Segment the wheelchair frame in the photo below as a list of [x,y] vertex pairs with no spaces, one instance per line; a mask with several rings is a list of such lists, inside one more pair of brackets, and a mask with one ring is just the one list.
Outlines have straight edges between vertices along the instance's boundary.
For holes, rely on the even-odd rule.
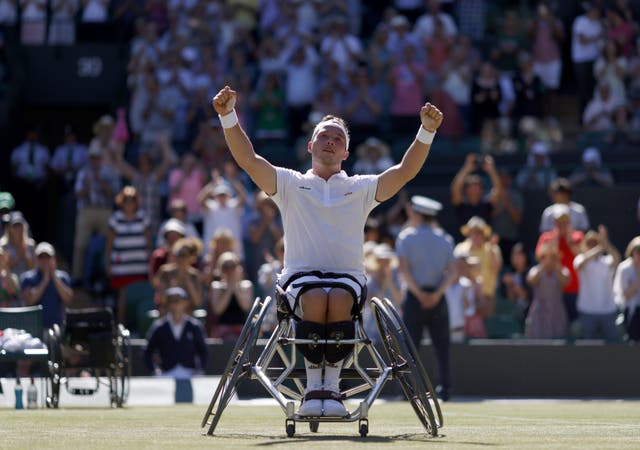
[[[428,434],[437,437],[438,430],[444,423],[437,396],[404,324],[392,303],[387,299],[372,298],[371,305],[387,359],[382,357],[367,336],[359,318],[355,322],[355,338],[341,341],[328,339],[319,341],[295,338],[296,317],[291,313],[281,316],[278,324],[262,350],[258,351],[257,344],[261,325],[273,301],[269,296],[263,300],[257,297],[252,307],[202,421],[201,426],[207,428],[207,435],[213,435],[223,412],[236,392],[239,384],[248,379],[258,380],[281,407],[285,415],[285,430],[288,437],[294,436],[296,422],[309,422],[310,432],[318,432],[319,422],[358,422],[358,432],[362,438],[368,435],[368,417],[369,409],[380,394],[387,381],[395,379],[399,382],[402,390]],[[343,398],[348,399],[362,393],[368,392],[364,399],[345,417],[301,416],[295,412],[295,402],[303,399],[305,388],[303,381],[307,376],[304,367],[296,369],[297,355],[296,344],[354,344],[354,350],[346,359],[341,375],[342,380],[359,380],[359,384],[341,391]],[[364,367],[361,357],[367,354],[375,367]],[[284,385],[287,380],[292,381],[293,386]]]
[[[121,324],[116,324],[114,316],[109,308],[87,308],[85,309],[66,309],[67,316],[77,314],[104,314],[105,319],[109,315],[111,352],[101,360],[94,360],[90,353],[92,342],[82,342],[88,348],[78,348],[77,342],[72,348],[68,330],[61,331],[60,327],[56,325],[48,330],[47,337],[47,346],[49,350],[49,358],[48,362],[49,378],[46,388],[46,404],[48,408],[59,408],[60,386],[65,386],[68,392],[73,395],[91,395],[96,393],[101,386],[107,386],[109,390],[110,406],[119,408],[124,406],[128,397],[131,372],[130,363],[130,332]],[[80,371],[88,371],[95,380],[95,387],[85,388],[70,388],[70,379]],[[73,352],[89,357],[94,364],[70,361],[69,355]],[[90,328],[90,322],[81,322],[84,327],[72,327],[73,329]]]

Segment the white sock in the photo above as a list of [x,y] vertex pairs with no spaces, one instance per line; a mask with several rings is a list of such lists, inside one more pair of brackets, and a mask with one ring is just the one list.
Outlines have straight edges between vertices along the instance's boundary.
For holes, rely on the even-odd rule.
[[322,377],[323,363],[315,364],[309,361],[305,357],[305,364],[307,379],[306,392],[314,391],[318,390],[322,390],[323,386],[322,381]]
[[335,363],[330,363],[325,361],[324,380],[324,389],[333,392],[340,393],[340,374],[342,369],[343,361],[345,360],[341,360]]

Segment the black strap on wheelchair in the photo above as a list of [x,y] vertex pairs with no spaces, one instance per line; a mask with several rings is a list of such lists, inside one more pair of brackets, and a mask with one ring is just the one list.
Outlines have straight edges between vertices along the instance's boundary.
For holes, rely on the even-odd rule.
[[[282,285],[283,292],[291,285],[295,287],[303,286],[298,295],[299,297],[309,290],[314,288],[337,287],[347,290],[352,296],[356,300],[352,309],[352,314],[355,319],[359,320],[361,317],[361,311],[367,296],[367,287],[362,285],[356,277],[349,274],[336,272],[324,272],[317,270],[312,271],[298,272],[290,276],[288,280]],[[333,281],[329,282],[293,283],[297,280],[306,276],[312,276],[323,279],[347,278],[357,284],[361,287],[361,295],[359,299],[355,290],[347,284]],[[294,314],[285,298],[281,298],[279,303],[284,303],[289,314],[299,320]]]
[[326,390],[316,390],[314,391],[310,391],[305,394],[304,400],[335,400],[341,402],[345,398],[342,394]]

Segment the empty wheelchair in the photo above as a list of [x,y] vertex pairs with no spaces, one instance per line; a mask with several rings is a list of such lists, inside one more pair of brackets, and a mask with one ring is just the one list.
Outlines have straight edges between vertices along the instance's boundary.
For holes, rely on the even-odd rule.
[[115,321],[111,308],[101,308],[67,309],[62,329],[57,325],[48,330],[47,343],[49,354],[48,366],[49,372],[46,394],[46,403],[48,408],[57,408],[59,404],[61,386],[65,387],[71,395],[91,395],[96,393],[102,385],[109,389],[110,404],[114,407],[122,407],[126,401],[129,393],[130,369],[130,356],[129,331]]
[[357,408],[348,411],[347,417],[302,416],[296,413],[295,405],[304,398],[306,373],[304,367],[299,367],[299,357],[295,345],[316,344],[313,340],[295,338],[297,318],[290,310],[283,291],[279,289],[277,304],[279,321],[277,327],[262,349],[257,346],[261,325],[273,301],[271,297],[257,298],[254,303],[205,414],[200,426],[207,427],[207,435],[213,435],[224,410],[236,392],[239,384],[248,379],[258,380],[281,407],[285,415],[285,430],[288,437],[294,436],[297,422],[308,422],[311,432],[318,432],[320,422],[358,422],[358,432],[364,438],[368,433],[368,417],[369,409],[380,394],[387,381],[397,380],[427,433],[435,437],[443,423],[443,419],[439,403],[426,371],[401,319],[392,303],[387,299],[372,298],[371,306],[382,341],[385,357],[381,355],[366,334],[359,316],[355,317],[355,338],[342,340],[322,339],[320,344],[354,344],[354,349],[346,359],[341,375],[342,380],[349,380],[349,387],[341,391],[342,399],[354,399],[360,395]]

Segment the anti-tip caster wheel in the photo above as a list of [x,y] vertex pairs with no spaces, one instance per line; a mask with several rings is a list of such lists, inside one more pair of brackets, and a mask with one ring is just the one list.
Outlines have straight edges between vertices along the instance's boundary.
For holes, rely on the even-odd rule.
[[309,422],[309,427],[311,432],[316,433],[318,432],[319,426],[319,422]]
[[286,431],[287,437],[293,437],[295,434],[295,422],[293,421],[289,421],[289,419],[286,423]]
[[368,428],[368,421],[364,421],[364,420],[359,422],[359,433],[361,437],[365,438],[368,434],[369,429]]

